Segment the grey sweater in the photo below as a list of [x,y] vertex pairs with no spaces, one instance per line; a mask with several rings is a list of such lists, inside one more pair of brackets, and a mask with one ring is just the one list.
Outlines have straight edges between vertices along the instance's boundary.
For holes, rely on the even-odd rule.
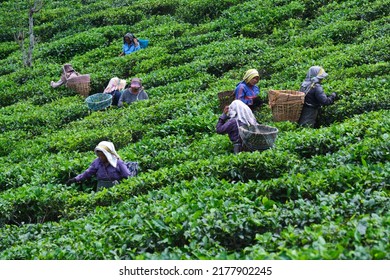
[[146,92],[142,89],[138,94],[134,94],[128,89],[126,89],[121,95],[118,102],[118,107],[122,107],[123,105],[123,103],[131,104],[131,103],[139,100],[143,100],[148,99],[148,96]]

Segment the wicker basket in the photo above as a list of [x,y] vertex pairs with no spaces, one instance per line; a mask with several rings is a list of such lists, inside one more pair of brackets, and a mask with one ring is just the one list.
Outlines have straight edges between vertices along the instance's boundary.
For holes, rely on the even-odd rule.
[[69,88],[79,93],[81,96],[86,97],[89,95],[90,91],[90,75],[88,74],[84,75],[82,75],[75,77],[73,77],[67,80],[66,85]]
[[235,96],[234,91],[225,91],[223,92],[219,92],[218,95],[219,102],[219,106],[221,110],[222,112],[225,107],[229,105],[235,100]]
[[244,149],[251,151],[260,151],[268,149],[273,147],[275,141],[278,133],[278,129],[274,127],[259,124],[259,125],[247,127],[248,126],[239,126],[239,133],[242,140]]
[[97,93],[92,95],[91,95],[86,98],[85,101],[87,103],[88,107],[90,110],[95,111],[102,110],[110,106],[112,102],[112,95],[104,93]]
[[302,92],[291,90],[270,90],[268,94],[269,102],[270,107],[272,111],[274,121],[285,121],[298,122],[301,114],[302,109],[304,102],[305,94]]

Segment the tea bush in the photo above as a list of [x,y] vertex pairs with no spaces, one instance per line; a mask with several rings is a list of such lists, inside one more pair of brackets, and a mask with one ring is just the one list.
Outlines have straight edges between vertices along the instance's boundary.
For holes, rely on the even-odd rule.
[[[0,259],[371,259],[389,259],[389,145],[388,0],[313,1],[303,0],[252,1],[238,0],[203,1],[176,0],[168,1],[119,1],[46,1],[43,9],[34,15],[34,32],[38,39],[33,54],[33,67],[23,67],[21,49],[14,41],[14,33],[23,29],[27,32],[27,13],[15,10],[13,1],[2,1],[0,28]],[[258,122],[276,127],[279,131],[274,147],[265,151],[234,155],[229,137],[215,133],[215,126],[220,114],[218,92],[234,89],[248,68],[257,68],[260,74],[260,97],[266,101],[269,89],[298,89],[311,65],[322,65],[329,75],[322,85],[326,93],[337,92],[338,97],[333,105],[321,108],[317,129],[304,128],[293,122],[275,122],[268,105],[255,112]],[[134,77],[141,77],[149,98],[120,109],[113,106],[101,111],[89,111],[83,98],[67,87],[51,88],[50,81],[59,79],[63,63],[71,63],[78,72],[91,75],[91,94],[103,91],[111,78],[116,76],[129,81]],[[94,148],[102,140],[112,141],[123,160],[139,162],[140,174],[108,189],[96,193],[96,178],[67,186],[68,179],[84,171],[95,158]],[[150,41],[147,48],[122,57],[118,57],[127,31]]]

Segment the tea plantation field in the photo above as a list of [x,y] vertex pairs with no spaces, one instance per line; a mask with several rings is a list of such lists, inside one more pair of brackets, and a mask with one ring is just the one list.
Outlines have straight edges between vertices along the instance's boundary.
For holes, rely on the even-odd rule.
[[[34,14],[34,33],[37,39],[33,54],[33,67],[23,67],[23,54],[13,35],[21,30],[28,30],[28,0],[12,1],[2,0],[0,7],[0,260],[31,259],[81,260],[150,259],[214,260],[219,259],[288,259],[377,260],[390,259],[390,13],[390,0],[249,0],[150,0],[46,1],[40,11]],[[311,65],[322,65],[329,75],[323,86],[326,93],[337,92],[337,101],[321,111],[318,129],[303,128],[292,122],[274,122],[270,108],[266,106],[255,112],[258,122],[279,128],[274,148],[264,151],[234,155],[228,136],[216,134],[215,127],[220,114],[218,92],[234,89],[247,69],[256,68],[260,73],[260,96],[266,100],[270,89],[298,89]],[[91,94],[102,92],[112,77],[140,77],[150,98],[120,109],[113,107],[90,113],[83,97],[66,87],[50,88],[50,80],[58,81],[63,63],[71,63],[78,72],[91,75]],[[92,150],[102,140],[112,141],[125,161],[139,161],[141,171],[137,177],[130,178],[112,188],[96,193],[94,179],[80,184],[65,185],[68,179],[84,171],[96,157]],[[123,35],[128,32],[149,41],[149,47],[120,58]],[[28,34],[23,46],[28,47]]]

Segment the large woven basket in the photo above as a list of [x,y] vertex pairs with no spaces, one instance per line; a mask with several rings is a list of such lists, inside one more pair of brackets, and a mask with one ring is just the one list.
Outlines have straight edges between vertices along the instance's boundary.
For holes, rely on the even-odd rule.
[[269,101],[269,105],[271,109],[274,121],[285,121],[298,122],[301,114],[302,109],[304,102],[305,94],[302,92],[291,90],[270,90],[268,94]]
[[229,105],[235,100],[235,96],[234,91],[231,90],[231,91],[218,92],[219,106],[222,112],[224,108]]
[[85,101],[87,103],[88,107],[90,110],[95,111],[102,110],[110,106],[112,102],[112,95],[104,93],[97,93],[92,95],[91,95],[86,98]]
[[89,95],[90,91],[90,75],[88,74],[84,75],[82,75],[75,77],[73,77],[67,80],[66,85],[69,88],[79,93],[81,96],[86,97]]
[[243,142],[244,149],[251,151],[260,151],[268,149],[273,147],[275,141],[278,133],[278,129],[274,127],[259,124],[255,126],[239,126],[239,132],[240,136]]

